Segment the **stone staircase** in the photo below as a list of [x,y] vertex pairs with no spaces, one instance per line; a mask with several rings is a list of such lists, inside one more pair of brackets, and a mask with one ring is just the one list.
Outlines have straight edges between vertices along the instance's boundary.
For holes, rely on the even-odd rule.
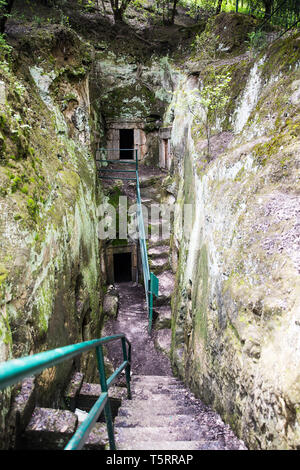
[[[175,276],[172,271],[169,259],[170,255],[170,237],[164,233],[162,227],[163,221],[161,217],[157,220],[152,218],[149,220],[150,224],[148,244],[148,257],[150,269],[159,279],[159,298],[154,298],[154,332],[153,337],[156,348],[168,356],[171,348],[171,297],[173,292],[175,280]],[[142,203],[148,210],[149,219],[151,217],[151,205],[160,205],[162,200],[162,178],[166,175],[163,173],[154,177],[145,177],[140,180],[141,194],[141,199]]]
[[[122,450],[224,450],[228,448],[225,431],[226,427],[217,415],[206,407],[189,392],[180,381],[170,376],[145,376],[137,375],[132,377],[132,400],[124,400],[115,421],[115,432],[117,448]],[[243,448],[243,444],[234,437],[235,441],[235,448]],[[218,432],[222,427],[222,432],[212,433],[213,425]],[[230,437],[232,439],[233,433]]]
[[[52,450],[64,448],[99,397],[101,393],[101,388],[99,384],[89,383],[83,381],[83,374],[77,372],[73,376],[67,389],[64,395],[64,402],[67,409],[60,409],[46,408],[35,406],[31,396],[27,396],[27,403],[26,410],[27,422],[24,422],[23,429],[19,429],[20,436],[18,440],[17,448],[31,450],[45,449]],[[109,448],[104,412],[102,412],[91,432],[82,450],[104,450]],[[113,420],[117,415],[123,399],[127,396],[127,391],[126,387],[112,386],[109,393],[111,409]],[[18,413],[24,415],[24,404],[21,410],[19,406]],[[30,413],[28,411],[28,403],[32,403]],[[32,395],[34,392],[34,388],[32,388]]]
[[[133,346],[132,382],[131,380],[132,400],[127,400],[127,390],[122,380],[115,386],[109,389],[110,402],[114,424],[116,445],[118,450],[190,450],[245,449],[244,444],[236,438],[228,426],[224,424],[218,415],[193,396],[180,381],[170,375],[145,375],[149,374],[171,374],[170,365],[166,371],[164,363],[169,355],[171,343],[171,310],[170,303],[173,290],[175,277],[170,264],[170,239],[161,236],[161,221],[151,221],[150,236],[148,243],[148,253],[150,269],[159,279],[159,299],[155,299],[154,308],[154,327],[151,339],[147,333],[147,317],[145,316],[144,293],[142,288],[126,285],[119,289],[119,313],[113,321],[115,330],[105,332],[108,336],[125,330]],[[35,406],[33,381],[29,381],[20,396],[16,411],[18,424],[17,430],[16,449],[63,449],[98,398],[101,392],[100,385],[84,382],[83,374],[77,372],[72,377],[69,386],[64,395],[64,410]],[[141,191],[142,203],[150,209],[151,204],[159,204],[161,200],[160,184],[162,175],[146,176],[141,181]],[[108,450],[109,446],[105,420],[102,412],[82,450]],[[118,352],[112,349],[112,356],[117,358]]]
[[[244,444],[236,438],[228,426],[225,426],[218,415],[207,407],[190,392],[186,389],[182,383],[172,376],[132,375],[132,399],[128,401],[126,387],[115,386],[110,388],[110,402],[114,424],[115,438],[117,450],[208,450],[245,449]],[[38,407],[33,405],[32,394],[27,395],[25,401],[19,400],[19,417],[24,424],[24,428],[18,440],[17,449],[36,450],[42,449],[47,450],[63,449],[98,398],[101,391],[99,384],[84,383],[82,374],[77,373],[73,377],[65,395],[65,401],[71,409],[65,410]],[[106,425],[102,414],[93,428],[82,450],[109,450],[109,446]]]

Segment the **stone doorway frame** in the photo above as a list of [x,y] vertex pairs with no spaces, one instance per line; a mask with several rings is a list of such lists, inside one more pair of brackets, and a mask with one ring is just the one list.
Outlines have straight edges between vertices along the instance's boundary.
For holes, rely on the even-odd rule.
[[115,283],[114,268],[114,254],[131,253],[131,277],[133,282],[137,281],[138,272],[137,265],[137,245],[134,243],[130,243],[118,246],[110,245],[106,248],[105,253],[106,263],[107,281],[110,285]]
[[172,161],[171,151],[170,147],[171,131],[171,127],[167,127],[165,128],[160,128],[159,131],[160,144],[159,145],[159,166],[166,169],[170,170]]
[[120,160],[119,152],[116,150],[120,148],[120,130],[133,129],[134,133],[134,149],[138,151],[138,159],[141,160],[143,159],[145,155],[147,150],[146,139],[146,135],[144,131],[144,123],[141,121],[124,121],[121,120],[117,121],[108,121],[107,144],[107,149],[115,149],[114,151],[108,150],[107,158],[110,160]]

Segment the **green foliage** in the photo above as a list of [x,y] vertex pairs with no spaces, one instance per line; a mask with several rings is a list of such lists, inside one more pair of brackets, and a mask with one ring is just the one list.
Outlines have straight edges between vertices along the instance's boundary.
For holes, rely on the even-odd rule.
[[197,58],[206,63],[210,62],[216,59],[217,51],[219,44],[219,39],[220,39],[218,35],[212,35],[211,32],[210,27],[213,23],[213,19],[209,19],[205,31],[199,35],[196,35],[194,42],[192,44],[193,49],[197,56]]
[[207,110],[207,112],[210,117],[214,117],[216,113],[224,108],[228,101],[229,97],[226,93],[229,83],[231,80],[230,74],[228,73],[216,75],[214,71],[212,82],[203,87],[200,91],[200,102]]
[[194,117],[194,132],[196,132],[203,126],[205,130],[207,141],[207,159],[209,162],[211,158],[210,145],[211,134],[212,128],[216,121],[217,116],[221,114],[229,100],[228,90],[231,79],[230,73],[216,74],[215,70],[212,70],[212,72],[207,83],[201,87],[181,92],[181,98],[177,102],[176,106],[180,106],[185,105]]
[[0,16],[3,17],[3,16],[7,18],[11,16],[9,15],[11,14],[7,13],[7,2],[8,4],[7,0],[0,0]]
[[22,185],[22,181],[20,177],[16,176],[12,179],[11,189],[12,193],[16,192],[17,190],[18,188],[19,190],[21,183]]
[[27,203],[27,208],[30,215],[35,222],[37,220],[38,208],[37,202],[33,199],[32,198],[28,198]]
[[0,60],[2,63],[5,59],[9,59],[12,51],[12,47],[6,43],[5,35],[0,33]]
[[40,17],[36,15],[34,15],[33,20],[38,26],[41,26],[42,22],[43,24],[43,19]]
[[169,56],[164,56],[159,60],[161,80],[164,86],[155,91],[155,96],[156,98],[167,103],[170,103],[172,99],[172,93],[174,90],[174,86],[172,74],[172,69],[169,60]]
[[263,48],[267,45],[267,41],[266,34],[264,31],[259,30],[257,31],[253,31],[249,33],[248,34],[249,39],[248,43],[248,47],[250,51],[252,56],[254,56]]
[[214,15],[216,8],[216,0],[181,0],[180,3],[182,6],[188,10],[188,15],[197,20],[204,19],[205,19],[210,16]]

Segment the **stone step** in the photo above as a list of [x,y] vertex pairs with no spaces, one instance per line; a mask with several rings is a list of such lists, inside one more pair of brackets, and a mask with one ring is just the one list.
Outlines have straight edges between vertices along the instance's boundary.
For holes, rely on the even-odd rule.
[[155,310],[157,317],[155,321],[155,328],[158,329],[171,328],[171,324],[172,312],[170,305],[164,305],[160,307],[156,307]]
[[170,238],[168,237],[162,237],[162,235],[158,234],[150,234],[148,240],[148,246],[151,247],[164,246],[169,247],[170,242]]
[[169,254],[169,246],[167,245],[156,245],[158,246],[154,246],[148,249],[148,254],[151,259],[154,259],[158,257],[164,256],[168,256]]
[[142,189],[150,187],[151,189],[155,184],[159,184],[159,187],[162,179],[162,175],[145,175],[141,176],[140,174],[139,178],[139,182],[141,190]]
[[155,249],[159,247],[162,247],[167,251],[165,252],[169,251],[170,247],[170,240],[169,238],[165,238],[163,239],[160,237],[156,237],[152,236],[154,237],[149,237],[149,239],[147,241],[147,245],[148,251],[152,249]]
[[72,376],[70,380],[69,384],[64,394],[64,400],[66,405],[69,410],[74,411],[76,407],[76,402],[83,382],[84,376],[83,374],[79,372],[75,372]]
[[181,403],[175,401],[166,396],[157,395],[157,400],[151,399],[135,399],[130,402],[132,403],[126,401],[119,410],[119,416],[136,417],[140,414],[145,415],[149,413],[159,415],[162,417],[179,414],[192,415],[192,410],[186,407],[183,402]]
[[156,386],[170,384],[181,384],[182,382],[180,381],[175,377],[167,375],[140,375],[134,374],[131,379],[133,384],[144,384],[148,386],[149,384],[158,385]]
[[169,260],[168,256],[161,256],[153,259],[152,260],[149,256],[149,262],[150,270],[154,272],[156,275],[162,273],[162,272],[167,270],[170,269]]
[[117,443],[126,442],[135,442],[144,441],[159,442],[162,435],[165,441],[191,441],[201,439],[198,426],[191,426],[187,427],[181,426],[175,427],[177,426],[161,426],[155,427],[155,426],[117,427],[115,425],[115,437]]
[[156,386],[155,384],[151,385],[151,388],[144,384],[139,385],[136,384],[132,386],[132,393],[134,396],[138,396],[140,394],[144,394],[148,395],[155,394],[162,394],[160,395],[168,394],[173,395],[171,394],[182,393],[188,393],[185,388],[183,384],[169,384]]
[[109,441],[107,431],[106,423],[100,423],[96,422],[94,426],[89,435],[87,440],[84,445],[83,450],[109,450]]
[[135,317],[138,315],[143,315],[147,316],[148,314],[147,310],[145,309],[139,309],[141,310],[133,309],[129,309],[131,310],[126,312],[126,316]]
[[50,450],[63,449],[72,437],[76,430],[78,423],[78,418],[75,413],[65,410],[61,410],[49,408],[42,408],[36,407],[34,410],[30,420],[23,434],[21,442],[21,448],[29,450],[36,450],[41,449]]
[[132,442],[122,442],[117,444],[118,450],[173,450],[177,451],[186,450],[221,450],[225,448],[223,442],[202,440],[190,441],[167,441],[163,440],[157,441],[138,441],[140,440]]
[[164,354],[168,356],[170,356],[171,348],[172,336],[172,332],[170,328],[162,328],[164,329],[160,329],[156,332],[154,341],[156,349],[160,351]]
[[144,205],[148,207],[148,206],[152,206],[151,205],[153,202],[154,201],[150,198],[142,197],[141,195],[141,201],[142,205]]
[[11,433],[12,441],[12,447],[16,449],[20,449],[20,440],[22,440],[22,435],[31,419],[31,417],[35,407],[36,397],[35,377],[29,377],[22,380],[21,388],[17,394],[13,398],[11,405],[9,416],[6,424]]
[[162,273],[157,275],[157,276],[159,280],[159,298],[155,300],[157,305],[161,305],[165,303],[170,300],[171,297],[174,289],[175,281],[175,275],[170,271],[166,271]]
[[199,429],[199,424],[194,417],[192,417],[189,415],[166,415],[162,417],[161,415],[150,414],[142,416],[141,414],[137,414],[129,417],[122,416],[117,416],[114,423],[116,428],[125,427],[152,427],[150,426],[159,427],[182,427],[187,428],[191,425],[196,426],[196,424]]
[[[78,395],[76,402],[76,407],[84,411],[89,412],[92,407],[98,399],[101,393],[101,388],[100,384],[95,384],[91,383],[83,382],[82,386]],[[123,399],[127,397],[127,388],[123,387],[114,386],[109,389],[109,397],[112,415],[113,419],[118,413],[118,410],[121,405]],[[104,412],[102,412],[99,419],[100,421],[104,421]]]

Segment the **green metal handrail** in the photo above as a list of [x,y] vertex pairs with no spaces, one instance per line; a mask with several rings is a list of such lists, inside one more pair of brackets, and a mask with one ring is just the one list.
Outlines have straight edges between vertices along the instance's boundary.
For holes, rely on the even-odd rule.
[[[109,387],[113,384],[121,372],[125,369],[128,397],[131,400],[130,379],[131,349],[131,344],[123,333],[94,340],[88,341],[59,348],[18,359],[14,359],[0,364],[0,390],[9,386],[20,382],[26,377],[37,374],[45,369],[56,365],[90,350],[95,349],[100,380],[101,390],[101,395],[88,414],[87,418],[79,427],[65,448],[65,450],[80,450],[83,446],[92,428],[104,408],[105,417],[109,441],[111,450],[116,450],[112,419],[108,391]],[[107,380],[105,374],[103,350],[102,345],[117,340],[121,340],[123,355],[123,362],[113,374]]]
[[144,223],[142,208],[140,191],[138,171],[136,171],[136,179],[137,211],[137,218],[139,234],[139,241],[141,258],[143,275],[144,281],[144,285],[146,298],[148,311],[148,320],[149,322],[148,329],[150,333],[152,327],[153,305],[153,296],[150,289],[150,271],[148,258],[146,241]]
[[[100,159],[96,157],[96,162],[102,163],[113,164],[123,163],[130,164],[135,164],[135,170],[124,170],[122,169],[118,170],[106,168],[99,168],[99,172],[118,172],[122,173],[135,171],[136,175],[136,178],[126,178],[122,176],[115,178],[111,176],[99,176],[102,178],[114,179],[135,180],[136,184],[137,210],[137,222],[139,234],[139,241],[141,258],[143,275],[146,300],[147,301],[148,317],[148,332],[151,333],[153,318],[153,296],[158,294],[158,279],[150,270],[149,266],[145,233],[144,220],[142,210],[138,168],[138,149],[124,149],[102,148],[98,148],[97,151],[102,152],[118,152],[121,150],[135,150],[135,160],[130,161]],[[156,288],[154,290],[152,280],[155,279],[155,284]]]
[[158,296],[158,291],[159,281],[157,277],[150,270],[148,259],[146,239],[144,225],[144,220],[142,210],[141,198],[140,191],[138,171],[136,171],[136,175],[137,209],[137,217],[139,233],[140,250],[142,263],[143,275],[144,280],[145,292],[147,302],[148,314],[148,329],[149,335],[152,329],[153,315],[153,295]]
[[115,152],[126,151],[130,150],[135,153],[135,158],[127,160],[118,160],[120,159],[113,160],[101,159],[96,157],[96,162],[100,163],[113,164],[119,163],[124,164],[134,164],[136,168],[134,169],[136,170],[120,169],[117,170],[105,167],[104,169],[102,166],[98,169],[99,178],[104,179],[120,179],[130,181],[136,181],[136,178],[127,178],[123,176],[118,176],[118,177],[99,175],[103,172],[112,173],[135,173],[138,168],[138,149],[127,149],[99,148],[95,151],[106,152]]

